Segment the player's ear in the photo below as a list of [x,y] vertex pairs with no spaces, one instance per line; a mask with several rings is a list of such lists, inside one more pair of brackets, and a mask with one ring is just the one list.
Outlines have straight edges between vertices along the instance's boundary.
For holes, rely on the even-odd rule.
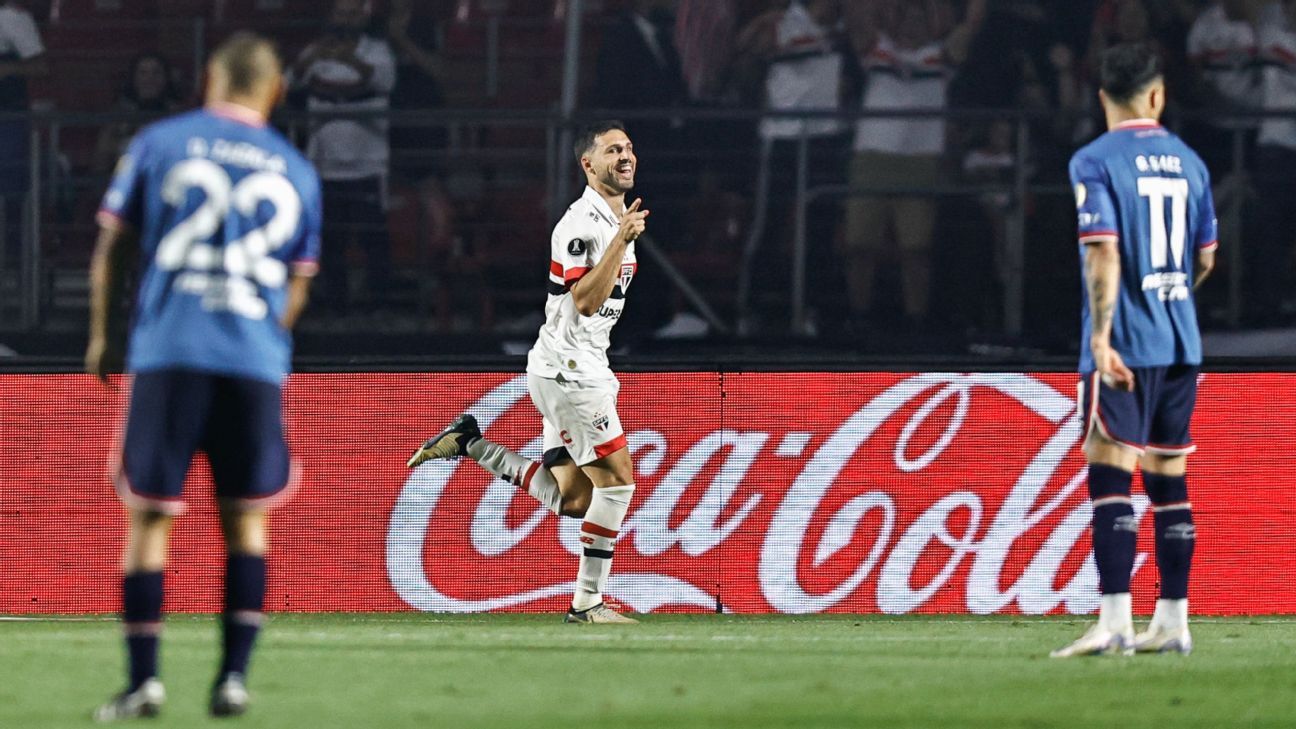
[[272,82],[272,93],[271,97],[270,110],[274,110],[285,102],[287,94],[287,85],[285,81],[284,75],[281,73],[274,75]]

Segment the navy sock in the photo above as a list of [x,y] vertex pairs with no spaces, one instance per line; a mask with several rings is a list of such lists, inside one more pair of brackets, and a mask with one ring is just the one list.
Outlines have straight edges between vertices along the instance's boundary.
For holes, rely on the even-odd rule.
[[128,690],[133,691],[148,679],[157,675],[157,659],[163,598],[163,572],[139,572],[127,575],[123,578],[123,624],[128,655],[129,673],[129,683]]
[[263,556],[232,554],[227,559],[225,590],[225,606],[223,626],[223,658],[220,672],[221,676],[231,672],[246,674],[249,660],[261,622],[265,590],[266,561]]
[[1116,467],[1100,464],[1091,464],[1089,468],[1089,491],[1093,504],[1093,545],[1095,561],[1099,575],[1100,593],[1105,594],[1128,593],[1134,561],[1137,533],[1137,523],[1129,497],[1132,474]]
[[1188,580],[1195,543],[1195,528],[1190,504],[1187,499],[1186,477],[1144,473],[1145,488],[1153,505],[1157,564],[1160,577],[1160,598],[1165,599],[1183,599],[1187,597]]

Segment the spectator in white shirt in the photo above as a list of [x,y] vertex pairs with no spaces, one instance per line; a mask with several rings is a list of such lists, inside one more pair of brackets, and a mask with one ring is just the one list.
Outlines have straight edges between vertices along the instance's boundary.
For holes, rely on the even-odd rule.
[[[350,298],[346,253],[349,242],[357,240],[366,253],[368,293],[373,300],[381,300],[387,289],[390,264],[390,242],[386,228],[386,193],[389,157],[388,125],[385,119],[378,117],[324,120],[312,127],[307,153],[321,175],[325,213],[321,267],[326,285],[326,305],[345,311]],[[395,59],[387,40],[366,34],[372,20],[370,5],[366,0],[334,0],[325,33],[303,51],[289,72],[292,87],[305,91],[308,110],[315,112],[354,111],[385,112],[395,83]]]
[[[931,273],[931,242],[937,207],[934,197],[904,191],[938,186],[942,178],[941,162],[945,149],[945,121],[938,118],[873,117],[857,123],[851,172],[851,188],[885,193],[879,197],[852,197],[848,203],[844,249],[851,318],[860,325],[871,316],[876,269],[884,259],[898,259],[901,274],[904,314],[911,323],[922,323],[928,316]],[[971,0],[963,23],[943,33],[940,20],[948,9],[940,0],[922,0],[897,4],[891,17],[862,13],[854,16],[851,36],[866,77],[862,105],[865,111],[910,110],[945,110],[949,81],[956,67],[966,60],[969,45],[985,15],[985,0]]]
[[[1186,48],[1190,64],[1202,82],[1201,86],[1207,94],[1206,107],[1214,111],[1253,110],[1260,108],[1261,96],[1257,29],[1253,19],[1253,4],[1248,0],[1216,0],[1202,10],[1189,31]],[[1185,130],[1185,135],[1207,164],[1215,181],[1222,182],[1234,165],[1234,138],[1239,129],[1245,131],[1244,141],[1249,148],[1254,141],[1254,121],[1242,121],[1196,124]]]
[[[773,111],[823,112],[841,110],[848,48],[840,21],[842,9],[841,0],[795,0],[784,10],[773,10],[752,20],[740,33],[737,43],[740,52],[761,59],[766,67],[764,108]],[[792,238],[799,149],[802,138],[808,140],[808,186],[813,187],[842,183],[847,128],[835,118],[772,118],[761,121],[759,129],[767,175],[767,189],[755,193],[767,201],[763,239],[766,252],[757,259],[766,263],[756,268],[757,289],[777,288],[787,284],[786,265],[774,262],[770,243],[787,252]],[[822,196],[807,208],[807,277],[814,307],[833,308],[832,286],[838,275],[832,253],[840,216],[840,203]]]

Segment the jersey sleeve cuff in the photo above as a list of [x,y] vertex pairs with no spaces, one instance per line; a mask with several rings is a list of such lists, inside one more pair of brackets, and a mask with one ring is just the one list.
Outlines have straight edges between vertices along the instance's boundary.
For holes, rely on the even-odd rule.
[[1095,230],[1093,231],[1085,231],[1080,233],[1078,238],[1080,243],[1086,244],[1097,242],[1103,239],[1112,238],[1120,239],[1118,231],[1110,230]]
[[1212,251],[1218,248],[1219,244],[1218,240],[1213,240],[1202,244],[1198,246],[1198,251]]
[[311,259],[300,259],[292,262],[291,266],[293,275],[303,277],[313,277],[319,273],[319,265],[318,261]]
[[114,230],[133,230],[136,226],[116,212],[105,208],[100,208],[96,215],[96,221],[98,225],[104,228]]
[[576,268],[566,269],[563,275],[564,283],[570,286],[580,279],[591,270],[587,267],[578,267]]

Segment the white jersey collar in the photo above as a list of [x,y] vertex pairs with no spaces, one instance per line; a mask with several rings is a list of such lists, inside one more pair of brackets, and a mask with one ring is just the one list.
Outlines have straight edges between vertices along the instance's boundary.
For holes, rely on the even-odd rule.
[[613,226],[619,225],[619,216],[614,213],[605,199],[596,191],[591,187],[587,185],[581,197],[585,200]]

